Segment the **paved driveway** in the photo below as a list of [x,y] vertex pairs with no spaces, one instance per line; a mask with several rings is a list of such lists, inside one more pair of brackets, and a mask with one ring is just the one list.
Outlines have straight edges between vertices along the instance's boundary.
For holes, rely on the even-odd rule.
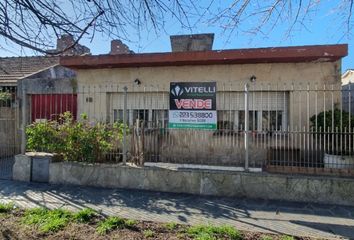
[[288,202],[244,199],[212,197],[205,197],[182,194],[177,194],[143,191],[137,190],[108,189],[74,186],[66,186],[30,183],[23,183],[12,181],[0,180],[0,202],[13,202],[23,207],[31,207],[42,206],[50,208],[64,207],[69,209],[76,210],[85,207],[90,207],[100,211],[106,215],[116,215],[132,219],[163,222],[175,222],[189,224],[230,224],[241,230],[245,230],[278,233],[303,236],[310,236],[320,238],[343,238],[354,239],[354,207],[345,207],[333,205],[324,205]]

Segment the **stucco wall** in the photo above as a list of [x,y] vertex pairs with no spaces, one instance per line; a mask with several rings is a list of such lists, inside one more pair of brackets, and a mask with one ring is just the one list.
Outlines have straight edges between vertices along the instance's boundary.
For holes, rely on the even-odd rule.
[[[200,81],[217,81],[218,92],[229,91],[243,91],[245,82],[249,81],[250,76],[255,75],[257,79],[256,85],[251,85],[251,90],[276,91],[284,91],[289,92],[289,124],[300,129],[307,126],[308,121],[308,117],[316,113],[315,102],[318,110],[329,109],[332,107],[332,102],[337,104],[340,100],[340,96],[339,92],[341,83],[340,76],[341,62],[336,62],[281,63],[263,64],[210,65],[212,66],[183,66],[161,67],[125,68],[105,69],[97,69],[77,70],[78,87],[78,91],[87,93],[78,97],[79,101],[79,112],[90,112],[91,118],[102,119],[106,119],[109,114],[108,110],[109,101],[106,92],[122,92],[124,86],[128,86],[128,91],[141,92],[151,92],[164,91],[168,94],[170,82],[187,81],[193,82]],[[323,90],[326,83],[326,90],[336,90],[326,95],[321,90],[314,94],[316,89]],[[93,97],[94,101],[88,104],[85,100],[87,96]],[[137,86],[134,82],[135,78],[141,80],[141,85]],[[310,104],[309,111],[305,108]],[[313,91],[307,92],[308,88]]]

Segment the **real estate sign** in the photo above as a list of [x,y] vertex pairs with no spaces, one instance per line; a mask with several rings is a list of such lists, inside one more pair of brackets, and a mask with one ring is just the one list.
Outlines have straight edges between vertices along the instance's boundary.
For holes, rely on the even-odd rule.
[[213,130],[217,128],[216,96],[216,82],[170,82],[170,98],[169,121],[169,128],[190,129],[202,129]]

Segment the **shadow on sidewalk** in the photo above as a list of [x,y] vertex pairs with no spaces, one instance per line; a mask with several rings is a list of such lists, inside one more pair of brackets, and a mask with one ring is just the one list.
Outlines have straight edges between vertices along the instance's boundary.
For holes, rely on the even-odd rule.
[[[259,199],[232,198],[201,196],[182,194],[156,192],[140,190],[118,189],[110,189],[104,188],[75,186],[55,185],[32,183],[23,183],[11,181],[0,181],[0,201],[3,199],[19,201],[32,205],[46,207],[70,207],[75,209],[79,209],[89,206],[95,208],[102,208],[103,215],[109,215],[122,214],[124,209],[127,216],[130,216],[128,211],[134,212],[135,216],[141,216],[145,220],[146,216],[151,215],[155,219],[146,219],[153,221],[162,221],[177,220],[182,223],[191,223],[191,219],[212,219],[217,222],[223,224],[231,220],[248,227],[258,229],[255,231],[263,231],[275,233],[286,233],[275,225],[270,226],[263,223],[273,221],[274,223],[289,222],[293,225],[305,226],[328,233],[335,234],[341,234],[343,231],[343,237],[354,238],[354,226],[348,226],[336,224],[313,223],[305,221],[298,221],[302,216],[311,215],[318,217],[326,217],[348,219],[353,219],[354,213],[354,207],[347,207],[330,205],[263,200]],[[281,219],[285,216],[290,216],[291,214],[297,216],[296,221],[289,219]],[[347,235],[350,231],[352,235]]]

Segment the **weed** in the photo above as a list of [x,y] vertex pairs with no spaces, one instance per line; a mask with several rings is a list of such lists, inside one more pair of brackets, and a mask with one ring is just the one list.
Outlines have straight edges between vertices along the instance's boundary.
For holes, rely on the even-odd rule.
[[273,238],[271,236],[263,235],[261,236],[261,240],[273,240]]
[[281,236],[280,240],[281,239],[282,240],[292,240],[296,239],[292,236],[285,235]]
[[177,223],[171,222],[169,223],[167,223],[164,225],[166,229],[170,230],[171,231],[176,229],[178,225]]
[[129,220],[125,220],[125,225],[126,227],[131,228],[135,226],[138,222],[135,220],[127,219]]
[[26,210],[24,215],[22,219],[22,222],[27,225],[36,225],[40,231],[45,233],[50,232],[55,232],[62,229],[69,223],[72,218],[72,213],[66,210],[60,209],[50,210],[43,208],[36,208],[34,209]]
[[233,227],[224,225],[224,226],[201,225],[200,225],[198,226],[193,226],[187,229],[187,233],[192,237],[195,239],[202,240],[209,240],[216,239],[224,237],[227,237],[233,240],[241,240],[242,238],[241,233]]
[[155,237],[154,236],[154,232],[152,230],[148,229],[149,230],[145,230],[143,233],[145,238]]
[[14,205],[13,203],[9,203],[5,204],[0,203],[0,213],[9,213],[14,209]]
[[82,223],[86,223],[90,222],[92,218],[96,216],[96,211],[90,208],[85,208],[74,214],[73,218],[78,222]]
[[126,220],[122,219],[124,218],[116,217],[110,217],[100,222],[97,228],[97,232],[100,234],[105,234],[110,231],[120,228],[122,228],[126,227]]

